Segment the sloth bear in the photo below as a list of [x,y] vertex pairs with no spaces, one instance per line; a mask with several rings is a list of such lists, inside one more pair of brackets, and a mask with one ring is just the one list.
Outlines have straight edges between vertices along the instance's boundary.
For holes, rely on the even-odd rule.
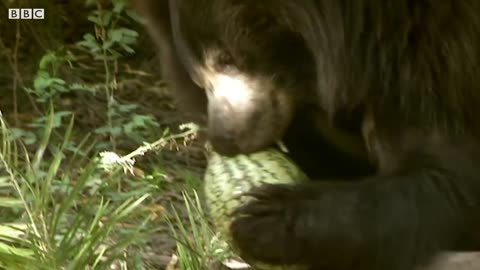
[[157,46],[161,59],[163,76],[169,81],[180,106],[195,120],[207,125],[208,137],[216,151],[228,155],[259,151],[283,139],[293,158],[313,177],[320,180],[298,185],[262,185],[247,195],[256,198],[237,211],[231,229],[244,257],[275,263],[298,263],[308,265],[313,269],[392,270],[412,270],[428,264],[441,251],[472,248],[475,231],[480,229],[480,121],[480,42],[480,1],[472,0],[337,1],[317,0],[135,0],[139,9],[146,17],[149,31]]

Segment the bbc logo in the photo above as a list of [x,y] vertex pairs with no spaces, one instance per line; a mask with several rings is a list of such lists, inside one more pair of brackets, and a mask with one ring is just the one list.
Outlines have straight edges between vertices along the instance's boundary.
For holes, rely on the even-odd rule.
[[36,9],[28,8],[12,8],[8,9],[8,18],[11,19],[44,19],[45,13],[43,8],[34,8]]

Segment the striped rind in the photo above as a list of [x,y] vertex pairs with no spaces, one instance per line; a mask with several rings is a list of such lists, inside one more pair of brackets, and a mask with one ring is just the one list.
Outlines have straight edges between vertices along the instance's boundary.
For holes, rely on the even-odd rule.
[[[264,183],[281,184],[291,184],[306,181],[306,177],[302,171],[290,160],[282,153],[275,149],[268,150],[246,155],[239,155],[232,157],[226,157],[215,153],[211,153],[205,175],[205,188],[206,202],[211,219],[223,239],[230,243],[229,227],[231,220],[230,213],[251,198],[239,196],[244,192],[248,192],[252,187],[258,186]],[[290,266],[285,267],[265,265],[259,263],[255,265],[257,269],[264,269],[268,270],[279,269],[291,270],[296,269],[303,269]]]

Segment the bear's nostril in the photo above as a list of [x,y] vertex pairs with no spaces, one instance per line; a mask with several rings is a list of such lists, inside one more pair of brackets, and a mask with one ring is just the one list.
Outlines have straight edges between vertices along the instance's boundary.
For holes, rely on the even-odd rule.
[[233,136],[229,135],[219,134],[221,135],[211,135],[210,134],[209,139],[215,151],[222,155],[231,156],[233,156],[240,153],[240,149]]

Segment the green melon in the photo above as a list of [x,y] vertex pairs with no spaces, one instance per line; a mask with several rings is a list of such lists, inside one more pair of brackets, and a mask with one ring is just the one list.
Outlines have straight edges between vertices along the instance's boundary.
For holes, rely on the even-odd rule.
[[[231,218],[230,214],[238,207],[242,205],[252,198],[239,196],[243,193],[248,191],[253,187],[266,183],[279,184],[277,183],[292,184],[308,180],[305,174],[290,160],[282,153],[275,149],[267,150],[247,155],[239,155],[232,157],[228,157],[222,156],[216,153],[211,153],[205,175],[205,193],[208,212],[217,231],[221,239],[225,241],[235,250],[235,245],[231,239],[229,229]],[[305,269],[305,267],[268,265],[261,262],[252,262],[248,262],[254,269],[275,270],[292,270]]]

